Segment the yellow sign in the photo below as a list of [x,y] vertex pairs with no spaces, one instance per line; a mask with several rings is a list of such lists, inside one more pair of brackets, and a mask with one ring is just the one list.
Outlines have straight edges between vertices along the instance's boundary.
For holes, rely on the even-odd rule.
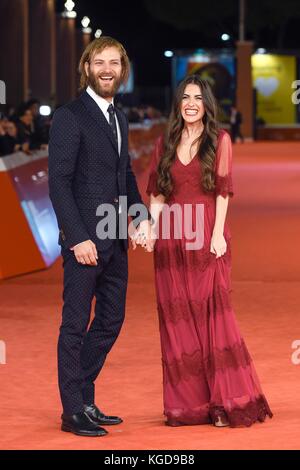
[[254,54],[252,57],[252,74],[253,86],[257,91],[257,118],[263,119],[266,124],[294,124],[296,121],[296,107],[292,102],[292,83],[296,78],[296,57],[290,56],[267,54]]

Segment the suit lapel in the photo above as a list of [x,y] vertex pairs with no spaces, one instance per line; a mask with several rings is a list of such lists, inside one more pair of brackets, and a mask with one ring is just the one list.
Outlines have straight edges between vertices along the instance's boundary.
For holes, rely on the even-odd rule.
[[[90,95],[85,91],[81,96],[80,98],[81,98],[85,106],[88,110],[94,119],[97,123],[103,130],[106,133],[110,140],[118,155],[118,147],[111,128],[104,115],[99,107]],[[120,129],[121,127],[121,122],[120,124]],[[123,143],[123,139],[122,137],[122,141]]]

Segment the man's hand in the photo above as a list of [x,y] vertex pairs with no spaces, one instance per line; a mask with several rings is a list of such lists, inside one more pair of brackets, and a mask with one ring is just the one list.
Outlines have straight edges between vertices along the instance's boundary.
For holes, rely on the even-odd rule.
[[91,240],[87,240],[74,246],[72,249],[74,252],[74,254],[78,263],[86,265],[96,266],[97,264],[98,256],[96,246]]

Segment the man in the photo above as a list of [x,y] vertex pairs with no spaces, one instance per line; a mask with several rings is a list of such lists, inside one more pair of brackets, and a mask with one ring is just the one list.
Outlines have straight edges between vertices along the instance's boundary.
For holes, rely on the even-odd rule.
[[241,112],[237,110],[236,106],[231,106],[230,111],[230,119],[231,137],[233,142],[235,143],[238,137],[243,143],[244,139],[243,136],[241,132],[242,116]]
[[[114,206],[116,217],[120,212],[119,201],[121,196],[127,196],[128,206],[139,204],[144,208],[131,167],[128,152],[128,125],[125,115],[114,106],[114,97],[120,85],[126,82],[129,72],[129,61],[124,47],[112,37],[100,37],[87,46],[80,61],[81,87],[84,91],[79,98],[60,108],[55,113],[50,133],[49,154],[49,180],[50,196],[58,221],[64,268],[64,281],[62,322],[58,344],[58,368],[60,393],[63,406],[62,430],[78,435],[102,436],[108,433],[101,425],[112,425],[121,423],[122,419],[116,416],[106,416],[95,404],[95,381],[111,348],[118,337],[124,318],[127,283],[127,256],[128,240],[116,237],[98,238],[96,228],[100,218],[95,214],[99,205],[110,204]],[[135,235],[141,238],[141,233],[149,232],[148,211],[145,220],[140,223],[139,230]],[[96,297],[95,316],[89,328],[91,301]],[[144,237],[144,247],[150,251],[150,241]]]

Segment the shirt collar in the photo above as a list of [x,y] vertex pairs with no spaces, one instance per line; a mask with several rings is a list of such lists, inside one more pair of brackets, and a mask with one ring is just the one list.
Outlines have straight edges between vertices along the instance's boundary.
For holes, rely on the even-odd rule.
[[[88,86],[86,90],[86,91],[94,100],[100,108],[103,113],[104,114],[106,114],[108,112],[108,108],[110,104],[107,100],[100,96],[89,86]],[[114,100],[113,98],[111,104],[115,105],[114,104]]]

